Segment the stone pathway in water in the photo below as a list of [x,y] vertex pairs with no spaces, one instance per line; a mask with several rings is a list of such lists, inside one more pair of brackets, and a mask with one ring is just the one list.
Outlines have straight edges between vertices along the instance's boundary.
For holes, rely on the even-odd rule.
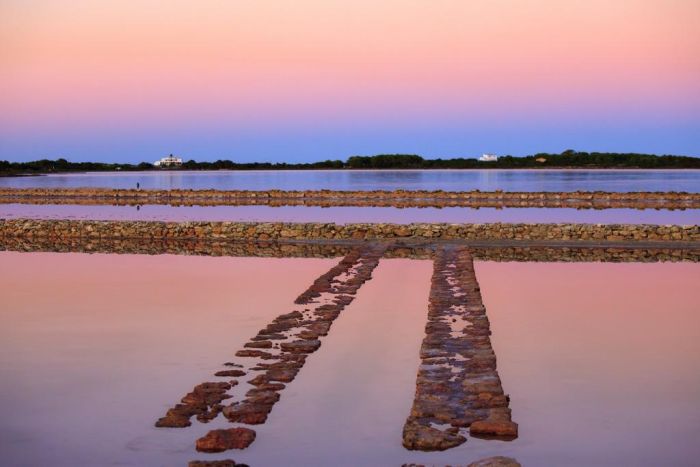
[[[235,354],[241,360],[223,364],[228,368],[215,373],[215,376],[230,379],[225,382],[205,382],[198,385],[155,423],[157,427],[185,427],[191,425],[191,419],[194,415],[200,422],[206,423],[222,413],[229,421],[251,425],[264,423],[285,386],[293,380],[306,361],[307,356],[321,346],[321,337],[327,335],[333,322],[344,308],[353,301],[357,292],[364,282],[368,281],[388,246],[373,244],[351,250],[339,263],[317,279],[312,285],[295,300],[295,308],[290,312],[279,316],[261,330]],[[245,448],[255,440],[255,432],[244,428],[232,428],[228,430],[213,430],[197,442],[197,449],[206,452],[218,452],[234,448]],[[248,377],[247,383],[250,387],[241,399],[224,406],[223,401],[235,398],[227,393],[238,385],[241,377]]]
[[466,248],[454,246],[440,248],[435,256],[425,337],[420,350],[421,364],[418,371],[414,403],[403,429],[403,444],[407,449],[428,451],[443,450],[462,444],[467,440],[464,431],[468,427],[471,436],[482,437],[516,438],[518,431],[517,423],[512,422],[508,396],[504,394],[496,368],[496,357],[490,342],[490,329],[470,253]]

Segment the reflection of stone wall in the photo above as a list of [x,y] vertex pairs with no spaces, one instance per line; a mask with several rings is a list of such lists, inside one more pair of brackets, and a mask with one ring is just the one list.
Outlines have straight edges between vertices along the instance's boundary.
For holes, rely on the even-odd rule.
[[693,249],[675,249],[667,248],[661,249],[649,248],[632,249],[618,248],[576,248],[566,247],[562,248],[544,247],[516,247],[482,248],[472,248],[474,261],[514,262],[645,262],[700,262],[700,247]]
[[429,223],[410,224],[360,223],[338,225],[331,223],[232,222],[176,222],[140,221],[49,220],[11,219],[0,221],[0,236],[19,237],[47,237],[64,238],[77,237],[100,238],[191,239],[264,240],[355,240],[400,239],[423,240],[522,241],[541,241],[656,242],[700,242],[700,226],[609,224],[514,224],[510,223],[464,224]]
[[[156,255],[163,254],[214,256],[333,258],[344,256],[352,246],[332,243],[246,242],[162,239],[157,240],[97,238],[0,237],[0,251],[128,254]],[[489,247],[471,246],[471,252],[476,261],[561,262],[700,262],[700,246],[693,249],[675,248],[642,248],[556,247],[533,246],[521,247],[507,246]],[[435,245],[427,243],[419,246],[397,245],[390,248],[384,254],[385,258],[433,259]]]
[[364,206],[425,207],[557,207],[602,209],[609,208],[656,208],[673,209],[700,208],[700,193],[660,192],[505,192],[500,191],[490,192],[472,191],[464,192],[426,191],[333,191],[327,190],[283,191],[279,190],[259,191],[233,190],[229,191],[211,190],[137,190],[90,188],[76,188],[58,189],[38,188],[22,189],[0,188],[0,202],[13,202],[43,204],[99,204],[122,205],[155,204],[186,205],[253,205]]

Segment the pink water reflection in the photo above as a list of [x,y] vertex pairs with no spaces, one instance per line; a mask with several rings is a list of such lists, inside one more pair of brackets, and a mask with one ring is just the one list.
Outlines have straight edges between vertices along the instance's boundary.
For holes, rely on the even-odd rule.
[[461,447],[441,453],[408,452],[401,447],[401,431],[412,402],[432,266],[429,261],[383,260],[353,302],[344,310],[318,352],[311,356],[295,381],[284,392],[266,424],[255,427],[259,438],[247,451],[216,455],[195,454],[192,441],[213,427],[229,426],[222,420],[181,430],[152,428],[154,420],[196,383],[212,379],[211,373],[262,326],[287,309],[295,297],[338,260],[109,255],[0,253],[0,278],[3,300],[0,312],[0,457],[10,465],[184,465],[193,458],[231,458],[254,465],[367,466],[400,465],[406,462],[461,465],[489,455],[513,455],[526,465],[693,465],[700,454],[695,438],[700,431],[700,301],[698,264],[629,264],[477,263],[477,271],[491,323],[501,377],[520,429],[520,438],[510,442],[471,439]]
[[477,271],[492,326],[492,337],[504,386],[511,395],[515,421],[520,422],[520,437],[512,446],[519,459],[529,465],[696,466],[700,455],[700,446],[696,439],[700,429],[700,264],[605,264],[478,263]]
[[520,208],[416,207],[398,208],[394,207],[314,206],[269,206],[263,205],[241,206],[180,206],[158,205],[130,206],[95,205],[62,205],[0,204],[0,218],[77,219],[106,220],[213,221],[296,222],[333,222],[337,223],[374,222],[408,223],[417,222],[483,223],[504,222],[550,222],[662,224],[696,225],[700,218],[700,209],[677,210],[651,209],[607,209],[603,210],[564,208]]
[[153,422],[197,383],[216,379],[211,375],[224,362],[231,359],[236,348],[278,314],[287,311],[298,294],[337,261],[322,259],[283,259],[212,257],[58,254],[40,253],[28,254],[2,252],[0,256],[0,282],[2,290],[0,341],[0,453],[3,465],[68,465],[184,465],[194,457],[194,440],[211,427],[198,424],[184,431],[153,428]]

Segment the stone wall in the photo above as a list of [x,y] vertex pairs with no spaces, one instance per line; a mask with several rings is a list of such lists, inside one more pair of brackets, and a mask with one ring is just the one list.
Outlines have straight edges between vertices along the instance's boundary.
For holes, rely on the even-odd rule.
[[405,239],[424,240],[520,241],[657,242],[700,242],[700,226],[611,224],[517,224],[505,223],[471,224],[421,223],[408,224],[360,223],[349,224],[317,223],[247,222],[185,222],[129,221],[55,220],[11,219],[0,221],[0,237],[111,238],[177,239],[215,239],[264,241],[271,240],[308,240],[312,241]]
[[[192,239],[182,239],[94,238],[80,237],[68,238],[46,237],[0,237],[0,251],[78,253],[159,255],[163,254],[209,256],[309,258],[336,258],[346,255],[353,246],[335,243],[315,242],[265,242]],[[475,260],[505,262],[694,262],[700,262],[700,246],[689,248],[681,246],[676,248],[602,247],[584,245],[575,247],[536,246],[529,244],[525,246],[481,246],[469,245]],[[416,246],[395,242],[385,252],[384,257],[432,260],[436,243],[423,243]]]
[[0,188],[0,202],[71,204],[106,204],[127,205],[150,204],[189,205],[262,205],[361,206],[430,207],[556,207],[604,209],[609,208],[637,208],[700,209],[700,193],[668,192],[511,192],[496,191],[490,192],[474,191],[456,192],[419,190],[415,191],[343,191],[321,190],[291,191],[274,190],[264,191],[230,190],[143,190],[84,188],[71,188],[61,189],[39,188],[20,189]]

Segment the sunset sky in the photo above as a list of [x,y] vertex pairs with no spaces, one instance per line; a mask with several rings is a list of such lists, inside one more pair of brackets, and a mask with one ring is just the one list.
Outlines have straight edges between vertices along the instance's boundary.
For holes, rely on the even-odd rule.
[[170,152],[198,160],[231,159],[237,161],[310,161],[389,152],[419,153],[427,157],[475,156],[485,152],[520,155],[569,149],[700,155],[700,0],[442,0],[422,1],[334,0],[223,1],[1,0],[0,5],[0,159],[16,161],[63,157],[76,161],[152,161]]

